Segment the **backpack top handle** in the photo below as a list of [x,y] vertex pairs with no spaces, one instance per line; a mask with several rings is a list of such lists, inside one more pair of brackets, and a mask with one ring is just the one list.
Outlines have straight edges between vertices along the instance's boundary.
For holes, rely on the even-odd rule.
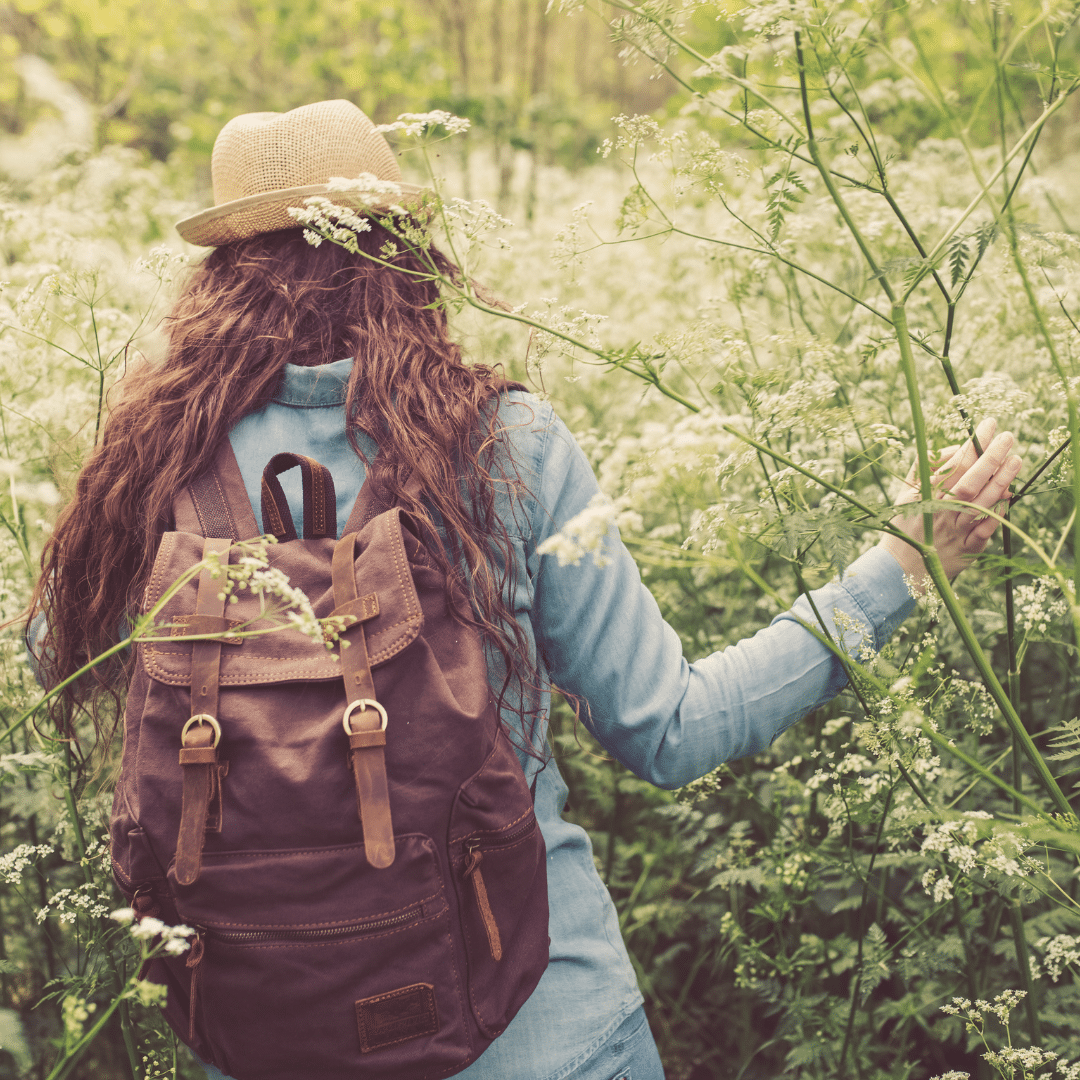
[[279,474],[297,466],[301,468],[303,489],[303,539],[337,538],[336,494],[331,473],[315,459],[293,453],[276,454],[268,463],[263,472],[261,488],[261,508],[264,534],[272,534],[281,542],[298,539],[290,510],[278,477]]

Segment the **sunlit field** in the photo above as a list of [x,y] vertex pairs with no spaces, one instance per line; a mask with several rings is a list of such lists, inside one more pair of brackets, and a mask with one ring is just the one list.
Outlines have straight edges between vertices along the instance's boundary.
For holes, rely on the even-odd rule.
[[[1024,462],[1004,531],[954,584],[925,547],[935,587],[881,655],[841,653],[850,687],[755,757],[732,763],[677,792],[658,791],[606,757],[561,699],[552,718],[551,748],[572,789],[568,814],[591,831],[598,867],[614,898],[669,1078],[923,1080],[1080,1078],[1079,603],[1080,479],[1072,449],[1080,435],[1080,46],[1077,3],[684,3],[561,2],[547,16],[556,25],[600,13],[633,70],[664,75],[667,101],[647,116],[609,111],[579,159],[560,163],[478,113],[468,131],[439,113],[389,131],[407,178],[437,191],[426,236],[402,229],[400,243],[451,252],[468,277],[443,292],[464,350],[550,399],[590,457],[606,497],[568,525],[544,558],[604,560],[602,535],[614,520],[690,660],[745,638],[877,542],[911,466],[930,511],[932,465],[987,415],[1015,434]],[[201,1078],[157,1011],[158,988],[137,978],[142,958],[186,946],[182,936],[110,917],[125,902],[112,881],[106,831],[121,737],[104,749],[76,716],[77,739],[57,739],[26,657],[21,633],[44,539],[128,367],[164,355],[163,314],[199,249],[184,247],[172,224],[206,202],[197,157],[104,140],[50,149],[57,129],[27,124],[0,139],[0,610],[4,620],[0,668],[0,1078]],[[313,212],[307,226],[327,243],[341,223]],[[130,646],[153,633],[153,613],[133,622]],[[289,593],[268,599],[288,634]]]

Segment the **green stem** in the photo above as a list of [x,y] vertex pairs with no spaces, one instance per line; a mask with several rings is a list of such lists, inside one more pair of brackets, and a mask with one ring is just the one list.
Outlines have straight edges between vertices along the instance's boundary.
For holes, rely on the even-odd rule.
[[[116,1011],[126,1002],[126,998],[122,995],[114,999],[109,1006],[102,1014],[91,1029],[68,1051],[64,1055],[48,1075],[47,1080],[65,1080],[85,1051],[100,1033]],[[133,1070],[133,1076],[138,1077],[138,1072]]]
[[[139,1062],[129,1010],[124,995],[126,983],[112,949],[106,942],[103,934],[102,945],[107,965],[115,983],[117,996],[103,1020],[115,1009],[119,1008],[121,1031],[133,1080],[139,1080]],[[64,786],[64,797],[65,805],[72,828],[80,864],[85,882],[97,891],[94,874],[86,855],[86,843],[72,783],[72,768],[70,743],[65,743],[66,776]],[[103,930],[109,929],[106,919],[100,919]],[[100,1023],[94,1027],[94,1035],[101,1027]]]
[[[911,344],[904,302],[893,303],[892,313],[910,403],[918,461],[921,497],[925,502],[933,497],[928,449],[928,441]],[[924,541],[933,542],[933,512],[927,509],[923,514]]]
[[806,128],[807,146],[816,167],[835,206],[871,269],[871,273],[879,282],[890,301],[895,301],[895,296],[889,282],[878,266],[875,259],[838,190],[829,169],[824,164],[813,130],[809,103],[805,64],[801,46],[801,33],[796,29],[794,37],[804,121]]
[[[936,550],[923,544],[923,560],[967,649],[986,685],[1047,792],[1062,814],[1071,814],[1071,807],[1024,726],[998,679],[970,625],[960,608]],[[918,457],[921,492],[923,500],[931,499],[931,483],[925,422],[923,417],[913,357],[908,336],[904,305],[902,301],[894,304],[893,313],[908,390]],[[924,513],[924,537],[933,537],[933,514],[928,511]]]
[[1045,810],[1029,797],[1018,791],[938,732],[927,720],[921,726],[922,733],[939,749],[954,757],[991,784],[997,787],[1016,802],[1025,806],[1041,817],[1045,817]]
[[[1019,250],[1014,229],[1009,229],[1010,248],[1014,264],[1021,279],[1027,300],[1056,372],[1062,384],[1066,399],[1070,441],[1073,446],[1080,446],[1080,416],[1076,391],[1062,362],[1049,329],[1043,316],[1021,256]],[[1074,593],[1070,606],[1077,643],[1080,644],[1080,512],[1077,512],[1073,522]],[[1080,511],[1080,469],[1075,459],[1072,474],[1072,491],[1074,507]]]
[[863,970],[864,941],[866,930],[865,910],[868,898],[870,882],[877,854],[880,847],[885,823],[890,807],[895,786],[895,782],[888,788],[866,874],[863,880],[863,889],[859,912],[859,930],[856,965],[853,980],[851,1000],[844,1038],[838,1063],[838,1072],[843,1078],[845,1062],[853,1033],[855,1019],[858,1009],[858,992],[861,986],[861,978]]
[[1009,913],[1012,926],[1015,954],[1022,986],[1025,991],[1025,1007],[1032,1046],[1040,1046],[1042,1040],[1039,1018],[1035,1000],[1026,940],[1024,922],[1020,901],[1014,897],[1009,904]]
[[[949,582],[937,553],[932,550],[924,552],[924,562],[960,635],[986,686],[1035,771],[1037,777],[1058,810],[1064,815],[1073,815],[1071,807],[1012,705],[963,612]],[[1025,795],[1006,785],[1009,794],[1031,807],[1035,805]],[[999,788],[1004,782],[994,778]]]
[[133,637],[129,636],[96,657],[42,696],[31,708],[27,710],[0,735],[0,740],[6,739],[17,731],[49,701],[100,663],[112,656],[128,648],[132,643]]
[[929,253],[926,260],[926,269],[915,276],[901,297],[901,301],[906,301],[920,283],[922,279],[945,249],[948,243],[968,218],[980,204],[1011,162],[1026,146],[1029,140],[1038,134],[1049,119],[1063,104],[1066,99],[1080,84],[1080,80],[1074,80],[1072,84],[1053,102],[1045,107],[1042,113],[1028,128],[1005,157],[1001,164],[991,177],[982,185],[977,193],[944,233]]
[[[1005,584],[1006,633],[1008,656],[1008,672],[1007,676],[1009,697],[1019,716],[1022,702],[1016,641],[1015,600],[1011,569]],[[1021,746],[1014,736],[1012,748],[1012,775],[1013,785],[1018,791],[1022,791]],[[1006,510],[1002,536],[1004,557],[1010,564],[1013,556],[1012,545],[1012,531],[1008,523],[1010,512]],[[1014,799],[1014,811],[1019,814],[1019,805]]]
[[476,309],[485,313],[514,321],[559,338],[589,354],[593,355],[609,366],[622,369],[652,385],[661,393],[695,413],[700,412],[701,407],[693,403],[673,389],[660,381],[658,375],[647,367],[647,358],[638,358],[645,368],[643,372],[636,370],[610,350],[606,350],[590,345],[564,333],[555,330],[527,316],[514,312],[495,308],[475,298],[462,290],[458,290],[460,299]]

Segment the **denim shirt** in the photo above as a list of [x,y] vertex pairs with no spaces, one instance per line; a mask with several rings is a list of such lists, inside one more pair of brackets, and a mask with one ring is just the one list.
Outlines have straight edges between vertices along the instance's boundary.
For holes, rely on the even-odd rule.
[[[800,717],[831,699],[847,682],[840,662],[801,624],[817,622],[805,597],[752,638],[688,664],[675,631],[667,625],[614,527],[604,541],[608,563],[600,568],[589,555],[573,566],[536,553],[539,545],[584,508],[599,489],[588,460],[550,406],[525,392],[507,393],[499,407],[509,459],[502,471],[521,478],[524,490],[499,492],[496,508],[518,559],[510,605],[530,644],[547,662],[551,682],[583,699],[587,725],[607,751],[640,776],[664,788],[676,788],[730,760],[760,751]],[[593,1055],[643,999],[620,934],[615,907],[598,874],[587,833],[561,817],[569,793],[555,762],[519,753],[528,780],[535,780],[535,809],[548,851],[550,963],[536,990],[506,1030],[474,1064],[458,1075],[474,1080],[560,1080]],[[273,455],[289,450],[315,458],[330,470],[335,481],[339,535],[364,480],[365,468],[346,438],[343,404],[351,359],[313,368],[286,365],[279,390],[270,405],[238,422],[229,436],[258,521],[262,469]],[[914,607],[895,559],[876,547],[849,566],[842,583],[834,582],[812,594],[831,634],[854,654],[867,645],[878,650]],[[299,470],[291,470],[280,478],[298,527],[303,520]],[[378,453],[375,443],[362,436],[361,447],[369,461]],[[536,745],[543,747],[547,732],[541,723]],[[546,693],[539,704],[545,718],[549,702]],[[493,662],[491,683],[502,684]]]

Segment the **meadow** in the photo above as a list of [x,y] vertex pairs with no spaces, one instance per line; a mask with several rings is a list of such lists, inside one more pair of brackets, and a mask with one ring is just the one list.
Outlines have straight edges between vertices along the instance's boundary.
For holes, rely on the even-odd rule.
[[[496,153],[442,112],[411,118],[390,133],[409,177],[438,191],[428,234],[402,230],[400,243],[448,249],[469,275],[443,290],[462,347],[551,399],[591,458],[607,499],[570,523],[547,558],[603,558],[602,534],[614,520],[690,660],[747,637],[877,541],[912,465],[927,515],[936,506],[931,465],[986,415],[1014,433],[1025,463],[998,539],[954,584],[924,544],[934,588],[880,656],[840,654],[850,687],[755,757],[732,763],[675,793],[658,791],[606,757],[563,701],[552,716],[552,750],[571,786],[570,815],[590,829],[600,872],[613,893],[669,1078],[1080,1079],[1080,824],[1078,820],[1080,507],[1080,203],[1074,130],[1080,117],[1080,5],[1060,2],[888,4],[764,0],[737,9],[701,2],[562,1],[560,18],[595,7],[626,56],[679,88],[674,107],[612,118],[588,166],[537,165],[527,149]],[[200,1075],[156,1013],[157,989],[137,978],[142,958],[184,942],[109,917],[123,902],[112,883],[105,834],[119,740],[106,752],[89,738],[55,739],[23,649],[22,623],[43,542],[128,364],[163,353],[162,314],[192,258],[171,228],[193,205],[188,166],[110,144],[76,150],[0,190],[0,579],[0,919],[0,1077],[189,1080]],[[349,222],[315,206],[306,224],[329,242],[350,243]],[[132,642],[153,632],[145,619],[132,624]]]

